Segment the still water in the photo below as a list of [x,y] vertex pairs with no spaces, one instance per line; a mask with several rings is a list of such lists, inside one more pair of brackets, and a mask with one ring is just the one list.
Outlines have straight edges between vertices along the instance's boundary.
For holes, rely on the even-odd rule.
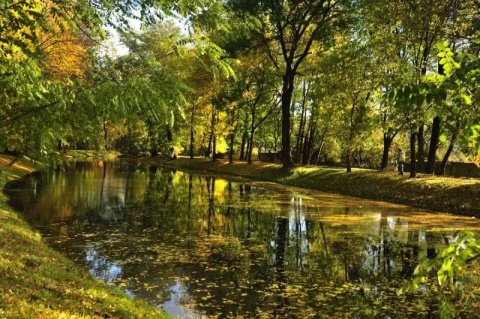
[[8,193],[11,205],[25,214],[26,219],[42,234],[48,244],[66,255],[96,277],[125,291],[128,295],[145,300],[179,318],[330,318],[335,317],[369,318],[430,317],[438,311],[438,299],[420,292],[418,296],[396,296],[396,290],[412,273],[419,260],[432,256],[449,242],[457,229],[478,230],[480,224],[476,219],[431,213],[412,208],[239,179],[234,180],[165,169],[132,167],[124,162],[73,163],[70,168],[33,174],[9,185]]

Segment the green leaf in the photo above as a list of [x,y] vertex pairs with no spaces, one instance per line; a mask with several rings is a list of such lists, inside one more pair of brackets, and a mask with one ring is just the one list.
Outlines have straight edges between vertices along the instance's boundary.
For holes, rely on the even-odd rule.
[[471,105],[472,104],[472,100],[471,100],[470,96],[466,95],[463,95],[464,100],[467,105]]
[[439,140],[443,143],[447,141],[448,135],[444,133],[443,133],[439,136]]
[[445,50],[446,45],[445,47],[444,42],[438,42],[436,45],[437,49],[440,51],[441,51]]

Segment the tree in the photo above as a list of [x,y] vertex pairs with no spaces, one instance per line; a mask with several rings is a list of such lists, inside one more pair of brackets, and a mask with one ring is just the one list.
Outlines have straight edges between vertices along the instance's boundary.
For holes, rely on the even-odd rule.
[[[467,1],[450,0],[440,3],[428,0],[415,1],[396,3],[394,7],[386,5],[387,13],[389,8],[396,8],[398,13],[397,17],[400,23],[396,31],[405,44],[404,52],[409,61],[414,75],[406,82],[414,86],[424,81],[425,77],[438,72],[435,44],[443,38],[448,37],[459,38],[465,31],[465,17],[461,17],[473,5]],[[423,167],[425,157],[424,142],[427,122],[432,121],[430,133],[431,137],[425,169],[426,173],[433,174],[440,134],[442,130],[441,105],[426,103],[422,105],[420,99],[418,103],[414,103],[410,109],[414,112],[413,122],[408,123],[412,135],[412,140],[418,140],[418,150],[415,154],[411,154],[411,163],[412,167],[411,176],[415,177],[416,161]],[[411,150],[416,150],[415,144],[410,146]]]
[[274,73],[270,65],[268,60],[264,60],[262,56],[250,51],[250,54],[242,57],[242,60],[247,61],[242,65],[240,78],[238,80],[242,85],[242,93],[241,104],[246,108],[246,112],[250,121],[246,128],[249,138],[248,145],[249,145],[246,157],[248,163],[252,163],[252,153],[257,130],[275,111],[278,107],[278,103],[277,88]]
[[316,41],[321,41],[326,45],[331,39],[331,29],[340,25],[342,19],[341,12],[345,10],[346,3],[333,0],[311,0],[302,2],[287,0],[268,0],[270,1],[250,2],[243,8],[261,20],[261,33],[266,52],[281,75],[282,81],[281,99],[282,119],[282,162],[285,169],[293,166],[291,155],[291,107],[293,92],[295,88],[295,80],[299,73],[303,62],[311,53],[312,44]]

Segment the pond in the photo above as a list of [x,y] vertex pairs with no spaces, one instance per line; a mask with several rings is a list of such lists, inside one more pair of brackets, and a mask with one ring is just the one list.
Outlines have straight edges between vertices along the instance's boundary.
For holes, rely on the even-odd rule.
[[68,168],[37,173],[10,184],[6,191],[13,207],[25,214],[25,218],[41,233],[47,243],[67,256],[94,276],[125,291],[130,296],[148,301],[154,306],[180,318],[308,318],[330,318],[334,317],[373,318],[435,317],[438,311],[438,299],[420,292],[418,296],[397,296],[396,291],[413,272],[419,260],[433,256],[449,242],[457,229],[479,230],[480,224],[476,219],[428,212],[409,207],[365,200],[247,180],[210,176],[153,167],[136,167],[124,162],[73,163]]

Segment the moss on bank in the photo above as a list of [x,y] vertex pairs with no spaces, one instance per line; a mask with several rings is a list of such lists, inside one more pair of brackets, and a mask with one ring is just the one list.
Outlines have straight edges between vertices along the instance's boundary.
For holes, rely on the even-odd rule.
[[386,172],[367,169],[355,169],[350,173],[346,173],[345,168],[317,167],[296,167],[289,170],[282,169],[282,165],[255,161],[252,165],[238,160],[230,165],[225,159],[214,162],[210,159],[198,158],[192,159],[180,158],[169,162],[168,165],[182,169],[199,170],[246,177],[266,181],[275,182],[283,184],[369,199],[378,200],[408,205],[443,212],[462,215],[480,217],[480,179],[455,178],[424,175],[411,179],[406,176],[401,176],[391,171]]
[[[144,302],[130,298],[117,289],[102,283],[90,276],[59,253],[46,246],[39,235],[15,212],[7,205],[5,196],[1,192],[0,197],[0,318],[168,318],[165,314],[157,311]],[[27,160],[20,161],[10,166],[12,158],[7,156],[0,156],[0,186],[2,190],[8,181],[18,178],[35,170]]]

